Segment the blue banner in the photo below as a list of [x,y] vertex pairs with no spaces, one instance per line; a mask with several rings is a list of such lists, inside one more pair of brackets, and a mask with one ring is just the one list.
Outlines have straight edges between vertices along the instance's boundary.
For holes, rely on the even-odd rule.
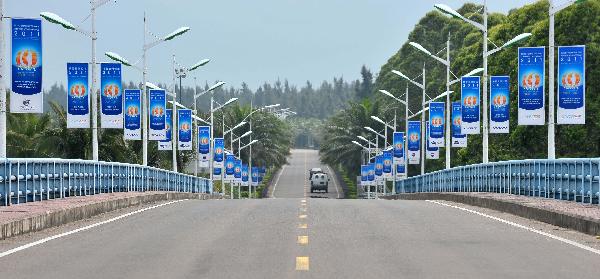
[[252,182],[253,186],[257,186],[259,182],[259,176],[260,178],[259,169],[258,167],[252,167],[251,170]]
[[122,88],[121,63],[101,63],[100,75],[101,79],[101,126],[103,128],[114,128],[123,129],[123,99]]
[[405,155],[404,136],[404,132],[395,132],[393,135],[393,145],[394,147],[393,152],[395,164],[404,164],[405,160]]
[[461,102],[453,102],[452,105],[452,147],[467,147],[467,135],[462,134],[461,124],[462,120],[462,112],[461,114],[462,107]]
[[158,143],[158,150],[172,150],[172,134],[173,120],[172,115],[173,117],[172,109],[167,109],[166,111],[165,120],[166,124],[165,133],[165,139],[163,140],[159,140]]
[[363,184],[368,181],[369,172],[369,168],[368,165],[361,165],[361,183]]
[[90,114],[89,103],[89,89],[88,84],[89,80],[88,67],[88,63],[67,63],[67,88],[68,92],[67,105],[67,128],[90,128],[89,118],[90,119],[89,112]]
[[13,18],[11,27],[12,39],[12,64],[12,88],[10,98],[10,111],[13,113],[43,113],[42,74],[42,24],[40,19],[23,19]]
[[509,124],[510,102],[510,85],[508,76],[492,76],[490,80],[490,133],[509,133]]
[[213,170],[213,179],[218,180],[220,180],[220,177],[222,173],[222,168],[218,167],[214,167]]
[[[429,141],[426,141],[426,159],[439,159],[439,149],[440,148],[431,146]],[[428,120],[426,123],[426,138],[430,138],[429,137],[431,126]]]
[[231,154],[227,154],[226,157],[225,165],[226,175],[230,176],[234,174],[235,169],[235,156]]
[[149,134],[149,140],[164,140],[166,137],[166,119],[165,115],[166,109],[166,95],[165,90],[157,89],[150,89],[149,92],[149,127],[150,125]]
[[246,186],[248,185],[249,177],[249,166],[246,164],[242,164],[241,173],[242,184],[245,184],[242,186]]
[[241,180],[242,161],[239,159],[235,159],[234,172],[234,179],[235,177],[238,181]]
[[519,125],[545,125],[545,111],[544,107],[545,103],[544,91],[545,75],[545,47],[520,47],[518,51],[519,66],[518,69],[519,84],[518,107],[518,121]]
[[585,124],[585,90],[586,86],[585,77],[585,46],[560,46],[558,49],[558,101],[557,124]]
[[461,110],[462,113],[461,126],[462,133],[466,135],[471,134],[480,134],[480,77],[476,76],[472,76],[470,77],[461,77],[461,101],[462,105]]
[[406,169],[405,164],[399,164],[397,165],[396,166],[396,173],[397,179],[401,178],[401,177],[406,175]]
[[137,89],[125,89],[124,92],[125,105],[124,128],[124,140],[141,140],[141,90]]
[[178,124],[178,146],[179,150],[192,150],[192,111],[189,109],[177,109],[178,114],[177,118]]
[[391,178],[392,176],[393,156],[393,151],[391,150],[387,151],[383,151],[382,159],[383,161],[383,172],[385,177]]
[[420,150],[421,128],[421,123],[418,121],[408,121],[408,158],[409,164],[419,164],[420,160]]
[[382,176],[383,174],[384,160],[383,155],[377,155],[375,158],[375,172],[376,176]]
[[213,158],[214,162],[214,167],[223,167],[224,153],[224,139],[222,138],[215,138],[214,141],[214,154]]
[[375,179],[375,164],[373,163],[369,163],[368,166],[368,180],[371,184]]
[[431,102],[429,106],[429,121],[431,126],[430,129],[429,144],[433,147],[444,147],[444,140],[445,132],[444,134],[445,114],[445,102]]
[[198,149],[200,154],[209,154],[210,150],[210,126],[200,126],[198,132],[198,142],[199,144]]

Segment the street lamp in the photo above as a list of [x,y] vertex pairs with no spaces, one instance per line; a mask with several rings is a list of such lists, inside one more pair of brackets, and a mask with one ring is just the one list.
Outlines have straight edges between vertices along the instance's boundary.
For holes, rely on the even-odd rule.
[[105,55],[113,60],[121,63],[126,66],[129,66],[142,72],[143,77],[142,88],[142,98],[143,108],[142,112],[143,132],[143,165],[147,167],[148,163],[148,107],[146,87],[146,81],[148,69],[147,68],[147,51],[150,49],[163,42],[169,41],[189,31],[190,27],[181,27],[163,37],[147,43],[146,39],[146,35],[151,33],[148,32],[146,16],[144,12],[144,22],[143,49],[142,59],[143,63],[142,68],[136,66],[121,56],[113,52],[106,52]]
[[[391,125],[380,118],[372,115],[371,118],[372,119],[384,125],[386,144],[386,146],[384,146],[384,149],[387,148],[387,132],[388,128],[392,130],[394,134],[396,131],[396,114],[394,114],[394,120],[389,122],[393,122],[393,125]],[[393,183],[392,194],[395,194],[396,178],[396,170],[395,166],[392,170],[393,178]],[[388,187],[384,187],[384,194],[386,194],[387,188]],[[390,145],[391,146],[393,145],[393,141]]]
[[555,15],[562,10],[574,4],[578,4],[586,0],[570,0],[560,5],[555,5],[556,0],[549,0],[550,4],[549,9],[549,77],[549,108],[548,112],[549,116],[548,121],[548,159],[556,159],[555,144],[555,86],[554,82],[555,76],[555,59],[554,55],[555,51]]
[[[79,32],[90,38],[92,42],[91,72],[92,80],[89,92],[90,92],[92,111],[92,157],[94,161],[99,161],[98,126],[97,120],[98,108],[96,90],[96,84],[97,80],[96,75],[96,43],[97,39],[96,24],[96,10],[111,1],[109,0],[90,0],[91,32],[89,32],[74,25],[60,16],[50,12],[41,12],[40,16],[50,22],[56,24],[61,25],[64,29],[73,30]],[[0,139],[4,141],[0,145],[0,157],[6,157],[6,125],[2,125],[1,131],[2,135]],[[0,122],[6,121],[6,111],[3,106],[0,110]],[[2,99],[0,102],[4,107],[6,103],[6,97],[4,92],[0,93]],[[2,53],[4,53],[4,49],[2,49]]]
[[[476,22],[464,17],[449,6],[442,4],[437,4],[433,6],[443,13],[464,21],[470,24],[483,32],[483,81],[482,79],[483,87],[483,137],[482,141],[483,149],[483,163],[487,163],[489,160],[489,151],[488,138],[489,134],[488,129],[489,124],[488,121],[488,94],[487,90],[488,86],[487,82],[488,76],[488,56],[526,39],[532,35],[531,33],[524,33],[517,36],[507,42],[503,45],[492,50],[488,50],[488,15],[487,0],[484,0],[483,9],[483,24]],[[448,56],[448,65],[450,60]]]

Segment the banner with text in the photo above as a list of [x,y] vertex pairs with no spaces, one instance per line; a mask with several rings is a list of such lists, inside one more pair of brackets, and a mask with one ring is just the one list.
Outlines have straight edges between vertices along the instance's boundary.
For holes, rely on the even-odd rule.
[[509,128],[510,96],[510,85],[508,76],[492,76],[490,80],[490,128],[489,132],[498,134],[503,133],[509,133]]
[[519,79],[518,102],[518,125],[545,125],[545,93],[544,89],[545,77],[545,47],[520,47],[518,50],[518,75]]
[[10,96],[10,113],[43,113],[42,73],[42,24],[40,19],[25,19],[13,18],[11,27],[12,35],[11,76],[12,88]]
[[173,118],[172,109],[167,109],[166,111],[165,120],[166,124],[165,125],[165,139],[161,140],[158,141],[158,150],[172,150],[172,132]]
[[252,185],[253,187],[257,187],[259,183],[259,176],[260,176],[259,172],[259,168],[257,167],[252,167],[251,169]]
[[177,118],[178,124],[178,150],[192,150],[192,111],[189,109],[179,109],[177,114],[178,114]]
[[124,92],[125,105],[124,124],[124,140],[141,140],[141,90],[137,89],[125,89]]
[[100,69],[101,77],[101,128],[112,128],[123,129],[123,99],[122,88],[121,63],[101,63],[101,71]]
[[246,164],[242,164],[241,175],[242,186],[249,186],[249,166]]
[[558,49],[558,99],[557,124],[585,124],[585,91],[586,87],[585,76],[585,46],[560,46]]
[[200,126],[197,128],[198,140],[197,138],[198,145],[199,159],[200,167],[207,168],[209,167],[210,145],[211,139],[210,130],[210,126]]
[[462,77],[461,80],[461,132],[466,135],[471,134],[480,134],[480,76],[471,76],[469,77]]
[[467,135],[462,134],[461,124],[462,120],[462,107],[461,102],[453,102],[452,105],[452,147],[467,147]]
[[[426,159],[439,159],[439,149],[438,147],[434,147],[429,144],[430,143],[429,139],[427,142],[426,140]],[[429,121],[427,121],[426,124],[426,138],[429,138],[431,126]]]
[[409,164],[420,164],[420,149],[421,127],[421,123],[418,121],[409,121],[408,124],[408,160]]
[[150,89],[149,92],[149,127],[150,125],[149,134],[149,140],[164,140],[166,137],[166,119],[165,115],[166,107],[166,95],[165,90],[159,89]]
[[444,138],[445,134],[444,135],[445,103],[443,102],[431,102],[429,106],[429,114],[430,132],[429,139],[428,141],[431,147],[444,147],[445,142]]
[[215,138],[214,141],[214,154],[213,158],[214,162],[214,168],[221,168],[223,167],[224,155],[224,139],[222,138]]
[[388,178],[392,178],[393,158],[393,151],[391,150],[385,150],[387,151],[383,151],[383,156],[382,154],[383,160],[383,171],[384,177]]
[[369,163],[368,166],[368,185],[374,185],[375,183],[375,164],[373,163]]
[[67,63],[67,128],[90,128],[89,83],[88,63]]
[[405,155],[404,136],[404,132],[394,132],[393,137],[393,142],[394,150],[393,148],[394,162],[396,164],[404,164],[405,160]]

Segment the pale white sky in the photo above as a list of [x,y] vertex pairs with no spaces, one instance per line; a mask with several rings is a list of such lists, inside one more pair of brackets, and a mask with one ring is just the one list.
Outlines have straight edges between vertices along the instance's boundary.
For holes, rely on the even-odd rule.
[[[341,76],[348,80],[358,78],[361,65],[365,64],[375,73],[399,49],[416,23],[440,1],[457,9],[466,1],[454,0],[422,0],[414,1],[392,0],[174,0],[118,0],[102,7],[97,11],[98,47],[98,57],[100,61],[108,60],[102,55],[106,51],[116,52],[134,62],[141,56],[143,29],[143,12],[147,13],[150,31],[158,35],[164,35],[181,26],[190,26],[192,31],[177,39],[157,46],[148,53],[149,76],[151,81],[166,83],[172,81],[171,56],[175,54],[180,62],[190,66],[202,58],[213,59],[208,65],[194,74],[200,83],[223,80],[237,87],[245,80],[253,90],[263,82],[286,78],[293,84],[302,86],[308,79],[315,84]],[[44,46],[44,88],[48,87],[56,82],[65,83],[67,62],[86,62],[90,60],[91,50],[91,41],[79,33],[62,29],[46,22],[43,26]],[[16,17],[37,17],[40,11],[51,11],[76,24],[80,23],[89,14],[89,0],[5,0],[5,15]],[[532,0],[488,0],[491,12],[506,12],[511,9],[532,2]],[[124,69],[124,81],[141,80],[141,74],[131,69]],[[89,19],[81,26],[90,30]],[[191,78],[183,82],[189,86],[194,85]]]

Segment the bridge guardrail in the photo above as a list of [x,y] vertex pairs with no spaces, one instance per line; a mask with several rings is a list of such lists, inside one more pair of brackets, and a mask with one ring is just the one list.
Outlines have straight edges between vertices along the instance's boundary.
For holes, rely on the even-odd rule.
[[461,166],[446,170],[442,170],[408,178],[400,181],[396,185],[396,191],[400,193],[433,192],[491,192],[559,199],[591,204],[599,204],[600,192],[600,158],[584,158],[580,159],[568,159],[546,160],[540,159],[520,160]]
[[115,192],[136,191],[170,191],[177,192],[210,193],[212,186],[208,179],[146,166],[124,163],[95,161],[71,159],[36,159],[0,158],[0,205],[9,205],[15,203],[31,202],[73,196],[81,196]]

